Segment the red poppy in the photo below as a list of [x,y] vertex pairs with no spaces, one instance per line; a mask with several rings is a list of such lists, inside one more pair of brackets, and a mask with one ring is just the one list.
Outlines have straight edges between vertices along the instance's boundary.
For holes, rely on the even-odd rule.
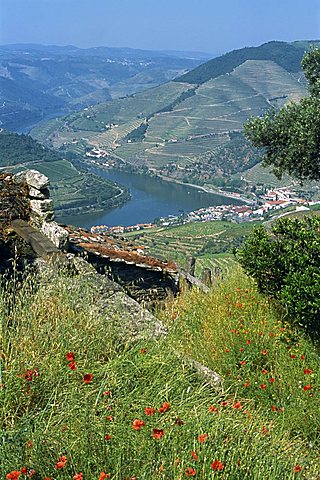
[[147,353],[147,349],[145,348],[141,348],[140,350],[140,354],[144,354]]
[[251,340],[249,338],[246,343],[249,345],[250,343],[251,345]]
[[65,456],[60,456],[57,463],[56,463],[55,467],[56,469],[60,469],[64,468],[67,462],[67,457]]
[[164,430],[162,429],[158,429],[154,428],[153,431],[153,438],[158,439],[162,438],[164,435]]
[[242,352],[244,352],[244,348],[242,347],[240,347],[239,351]]
[[296,466],[295,464],[294,470],[293,468],[295,474],[301,471],[302,469],[302,465],[301,467],[298,463]]
[[194,459],[194,460],[198,461],[198,455],[193,451],[191,451],[191,455]]
[[155,412],[155,409],[151,407],[146,407],[144,410],[145,414],[149,416],[153,416]]
[[270,378],[269,382],[270,380],[270,383],[274,383],[275,382],[275,378]]
[[68,365],[68,366],[71,370],[75,370],[77,369],[77,365],[76,365],[75,361],[70,361]]
[[312,370],[310,369],[304,369],[304,374],[312,374]]
[[301,360],[303,360],[305,359],[305,355],[301,355],[300,359],[301,357]]
[[106,436],[105,434],[105,440],[108,441],[112,438],[111,437],[108,433]]
[[213,413],[219,410],[218,409],[218,408],[213,405],[210,405],[208,409],[209,411],[209,412]]
[[83,474],[81,471],[79,474],[75,474],[73,477],[73,480],[83,480]]
[[26,474],[27,472],[27,467],[23,467],[21,470],[21,474]]
[[185,471],[185,475],[188,477],[192,477],[196,475],[196,470],[194,468],[190,467],[188,467]]
[[265,349],[263,350],[262,350],[261,354],[265,356],[266,354],[267,356],[267,350]]
[[132,427],[134,430],[139,431],[143,425],[144,426],[145,426],[145,422],[144,421],[139,419],[135,419],[133,422]]
[[234,409],[239,409],[243,408],[242,403],[241,405],[240,401],[237,402],[232,405],[233,410]]
[[110,478],[110,474],[106,474],[105,472],[101,472],[99,476],[99,479],[97,480],[104,480],[108,478]]
[[250,385],[250,381],[249,383],[248,381],[244,383],[244,385],[247,389]]
[[229,402],[228,401],[224,401],[219,404],[222,406],[227,406]]
[[75,356],[74,352],[68,352],[66,355],[66,360],[69,361],[75,361]]
[[277,409],[277,407],[273,405],[272,407],[271,405],[271,410],[274,411],[278,410]]
[[15,470],[11,472],[10,472],[6,475],[6,479],[11,480],[17,480],[21,473],[20,471]]
[[230,352],[230,349],[226,348],[228,349],[225,349],[225,352],[228,353]]
[[265,436],[266,435],[270,432],[269,431],[266,426],[263,426],[262,428],[262,432]]
[[239,364],[241,365],[245,365],[246,363],[246,361],[240,361]]
[[261,384],[260,387],[262,389],[266,389],[266,384]]
[[211,463],[211,468],[215,471],[222,471],[224,468],[224,464],[219,460],[214,460],[212,464]]
[[267,374],[268,372],[266,369],[262,369],[262,372],[263,374]]
[[163,404],[158,410],[159,413],[163,413],[170,409],[170,404],[168,402],[164,402]]
[[106,474],[105,472],[101,472],[99,476],[99,479],[97,480],[104,480],[108,478],[110,478],[110,474]]
[[290,354],[290,358],[292,359],[295,359],[296,357],[296,355],[294,354]]
[[104,390],[103,395],[108,396],[112,395],[111,394],[111,391],[109,390],[106,391],[105,392]]
[[208,436],[207,434],[201,434],[203,435],[198,435],[198,440],[200,443],[204,443]]
[[51,477],[46,477],[42,480],[52,480]]
[[113,421],[113,417],[110,415],[105,417],[107,418],[106,419],[109,421]]
[[310,385],[310,384],[303,387],[304,391],[307,391],[311,389],[313,387]]
[[93,374],[84,374],[83,378],[83,382],[87,384],[91,383],[93,376]]

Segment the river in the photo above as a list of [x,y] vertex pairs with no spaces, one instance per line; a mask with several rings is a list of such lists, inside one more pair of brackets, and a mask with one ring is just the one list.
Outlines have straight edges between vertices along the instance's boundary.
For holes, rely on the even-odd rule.
[[121,225],[133,225],[139,223],[147,223],[152,222],[155,218],[171,215],[175,215],[214,205],[227,204],[241,204],[242,202],[219,195],[211,194],[205,192],[199,189],[184,185],[165,181],[159,178],[146,175],[125,172],[117,170],[106,170],[98,168],[90,168],[90,171],[102,177],[125,186],[130,190],[131,196],[131,200],[121,207],[116,208],[111,210],[59,217],[57,219],[59,222],[82,227],[89,229],[94,225],[106,225],[110,226]]

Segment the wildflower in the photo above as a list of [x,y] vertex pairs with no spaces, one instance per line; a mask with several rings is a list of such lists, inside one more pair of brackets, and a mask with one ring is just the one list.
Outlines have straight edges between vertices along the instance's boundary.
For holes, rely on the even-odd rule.
[[31,440],[27,442],[26,445],[27,448],[31,448],[33,444],[33,440],[32,442]]
[[260,387],[262,389],[266,389],[266,384],[261,384]]
[[239,364],[241,365],[245,365],[246,363],[246,361],[240,361]]
[[164,430],[162,429],[158,429],[154,428],[153,431],[153,438],[158,439],[162,438],[163,435],[164,437]]
[[210,405],[208,409],[209,411],[209,412],[213,413],[219,410],[218,409],[218,408],[213,405]]
[[84,374],[83,378],[83,382],[87,384],[91,383],[93,376],[93,374]]
[[204,443],[208,436],[207,434],[201,434],[203,435],[198,435],[198,440],[200,443]]
[[240,347],[239,351],[242,352],[244,352],[244,348],[242,347]]
[[75,474],[73,477],[73,480],[83,480],[83,474],[81,471],[79,474]]
[[139,431],[143,425],[144,426],[145,426],[145,422],[144,421],[139,419],[135,419],[133,422],[132,427],[134,430]]
[[111,436],[108,434],[105,435],[105,440],[108,441],[111,439]]
[[27,472],[27,467],[23,467],[21,470],[21,474],[26,474]]
[[158,410],[159,413],[163,413],[170,409],[170,404],[168,402],[164,402],[163,404]]
[[265,349],[263,350],[262,350],[261,354],[265,356],[267,355],[267,350]]
[[234,409],[239,409],[243,408],[242,403],[241,405],[240,401],[237,402],[232,405],[233,410]]
[[278,410],[277,409],[277,407],[273,405],[272,407],[271,405],[271,410],[274,411]]
[[262,432],[265,436],[266,435],[270,432],[269,431],[266,426],[263,426],[262,428]]
[[250,343],[251,345],[251,340],[249,338],[246,343],[249,345]]
[[194,468],[190,467],[188,467],[185,471],[185,475],[188,477],[192,477],[196,475],[196,470]]
[[77,365],[76,365],[75,361],[70,361],[68,365],[68,366],[71,370],[75,370],[77,369]]
[[105,391],[103,393],[104,396],[110,396],[111,395],[111,391],[109,390]]
[[211,468],[215,471],[222,471],[224,468],[224,464],[219,460],[214,460],[212,464],[211,463]]
[[69,361],[75,361],[75,356],[74,352],[68,352],[66,355],[66,360]]
[[194,460],[198,461],[198,455],[193,451],[191,451],[191,455],[194,459]]
[[229,402],[228,401],[224,401],[219,404],[222,406],[227,406]]
[[262,372],[263,374],[267,374],[268,372],[266,369],[262,369]]
[[301,360],[303,360],[305,359],[305,355],[301,355],[300,359],[301,357]]
[[147,349],[145,348],[141,348],[140,350],[140,354],[144,354],[147,353]]
[[302,469],[302,465],[301,467],[298,463],[296,466],[295,464],[294,470],[293,468],[295,474],[301,471]]
[[56,469],[60,469],[64,468],[67,462],[67,457],[63,455],[59,457],[58,461],[55,466]]
[[227,353],[231,352],[230,351],[230,349],[226,348],[225,351]]
[[99,476],[99,479],[97,480],[104,480],[108,478],[110,478],[110,474],[106,474],[105,472],[101,472]]
[[312,374],[312,370],[310,369],[304,369],[304,374]]
[[244,383],[244,387],[248,388],[250,385],[250,381],[249,383],[248,381]]
[[18,480],[18,476],[19,477],[21,473],[22,472],[15,470],[11,472],[10,472],[6,475],[6,479],[11,480]]
[[149,416],[153,416],[155,412],[155,409],[151,407],[146,407],[144,410],[145,414]]
[[307,391],[311,389],[313,387],[310,385],[310,384],[303,387],[304,391]]
[[296,357],[296,355],[294,354],[290,354],[290,358],[292,359],[295,359]]
[[275,378],[270,378],[269,382],[270,380],[270,383],[274,383],[275,382]]
[[110,415],[108,416],[106,416],[106,420],[111,421],[113,421],[113,417]]

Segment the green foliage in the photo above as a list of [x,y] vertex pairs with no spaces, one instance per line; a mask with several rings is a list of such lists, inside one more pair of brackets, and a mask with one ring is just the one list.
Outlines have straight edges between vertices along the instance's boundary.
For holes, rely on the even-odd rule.
[[20,135],[3,130],[0,133],[0,166],[12,166],[17,164],[34,162],[35,161],[48,162],[60,160],[61,156],[57,153],[41,145],[29,136],[24,134]]
[[302,100],[298,103],[292,103],[285,106],[276,113],[272,112],[261,118],[254,118],[248,121],[244,127],[245,133],[255,147],[265,147],[265,154],[263,158],[265,166],[272,166],[275,174],[280,178],[282,174],[286,172],[300,179],[320,180],[320,104],[319,100],[320,82],[319,78],[320,72],[320,49],[312,49],[304,58],[302,64],[309,82],[311,96]]
[[302,325],[311,331],[319,331],[320,323],[320,219],[316,217],[306,217],[302,219],[280,219],[272,225],[272,230],[270,234],[263,225],[255,229],[242,248],[237,254],[238,259],[246,272],[256,280],[260,291],[278,299],[287,309],[292,321]]

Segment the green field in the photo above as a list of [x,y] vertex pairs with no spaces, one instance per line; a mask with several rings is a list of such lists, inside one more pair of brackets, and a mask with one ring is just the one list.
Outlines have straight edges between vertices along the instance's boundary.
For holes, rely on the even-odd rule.
[[196,258],[196,275],[200,276],[203,268],[210,268],[219,267],[226,273],[235,262],[232,252],[233,248],[239,246],[242,242],[245,236],[249,234],[255,224],[252,222],[247,222],[239,224],[222,221],[212,221],[210,222],[200,222],[186,224],[181,226],[167,227],[159,227],[138,233],[125,234],[129,237],[134,239],[139,245],[144,246],[147,253],[162,259],[166,259],[174,261],[181,267],[186,267],[188,258],[192,256]]

